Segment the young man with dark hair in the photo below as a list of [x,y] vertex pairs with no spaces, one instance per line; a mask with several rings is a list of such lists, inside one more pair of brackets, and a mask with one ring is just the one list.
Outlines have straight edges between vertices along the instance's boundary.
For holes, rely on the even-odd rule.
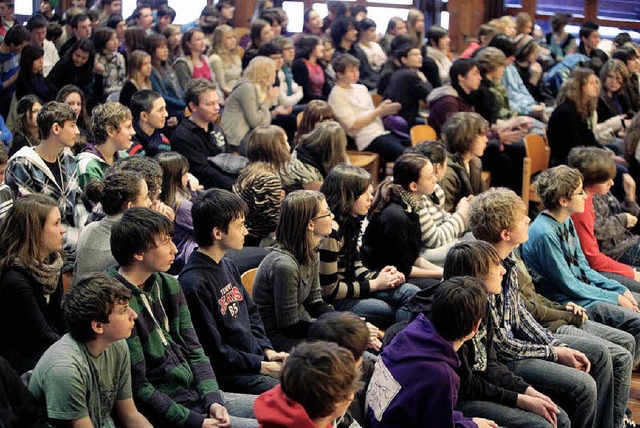
[[376,364],[375,370],[367,391],[366,412],[370,428],[412,426],[497,428],[495,422],[480,418],[468,419],[460,412],[455,410],[460,379],[455,372],[459,362],[456,352],[464,343],[475,336],[486,313],[487,301],[486,287],[479,279],[468,277],[456,277],[443,282],[435,292],[431,309],[431,321],[421,314],[402,331],[385,347]]
[[127,341],[131,355],[134,396],[143,414],[156,426],[197,427],[229,424],[230,418],[228,410],[240,417],[231,419],[234,426],[256,426],[255,422],[243,418],[252,416],[251,407],[254,397],[237,394],[223,395],[219,389],[214,373],[195,332],[183,293],[176,279],[165,273],[174,261],[177,250],[171,239],[174,228],[173,223],[163,215],[149,209],[135,207],[126,211],[123,216],[113,227],[110,241],[112,253],[120,268],[109,272],[132,292],[130,304],[137,316],[132,336]]
[[44,50],[43,65],[43,75],[46,77],[54,66],[59,60],[59,55],[54,43],[46,39],[49,22],[41,15],[33,15],[27,20],[26,27],[29,31],[31,35],[31,44],[41,48]]
[[190,82],[185,93],[185,101],[191,113],[191,117],[183,119],[176,129],[171,140],[172,148],[187,158],[190,165],[190,172],[207,188],[215,187],[230,190],[236,178],[234,174],[228,173],[213,163],[208,159],[225,152],[227,141],[221,128],[215,124],[219,116],[220,104],[215,84],[205,79],[199,78]]
[[76,162],[71,149],[80,133],[76,124],[76,114],[69,105],[53,101],[45,104],[37,115],[37,122],[41,143],[35,147],[25,146],[15,153],[8,163],[6,173],[6,182],[17,199],[32,193],[41,193],[52,197],[58,201],[63,223],[67,230],[65,237],[67,246],[74,247],[78,237],[79,227],[84,224],[84,209],[80,200],[81,191],[79,187]]
[[384,96],[392,101],[400,103],[402,107],[398,113],[402,117],[407,121],[409,129],[416,124],[416,119],[418,116],[420,100],[425,101],[433,89],[431,84],[420,70],[423,64],[423,60],[420,48],[411,44],[404,44],[394,51],[393,55],[401,66],[398,70],[394,71],[390,77],[385,91]]
[[274,428],[303,427],[332,427],[337,419],[345,413],[355,394],[361,387],[360,377],[352,353],[334,343],[320,341],[312,343],[302,343],[293,349],[284,366],[281,378],[281,384],[261,395],[255,402],[255,412],[261,426]]
[[27,29],[20,25],[9,29],[0,44],[0,113],[5,119],[8,115],[11,101],[16,88],[16,81],[18,76],[20,56],[22,49],[30,42],[30,35]]
[[210,189],[196,199],[191,210],[194,234],[198,249],[191,254],[179,277],[180,283],[190,310],[195,330],[215,370],[220,387],[231,392],[258,394],[265,392],[278,384],[278,379],[286,353],[274,351],[271,343],[267,337],[256,305],[242,284],[239,271],[231,260],[223,256],[229,250],[242,250],[244,238],[248,233],[244,223],[247,206],[241,198],[226,190]]
[[91,120],[92,129],[96,144],[88,144],[77,157],[79,186],[84,190],[87,184],[93,179],[103,180],[107,168],[120,158],[120,152],[129,148],[132,138],[135,133],[133,128],[131,111],[121,103],[109,102],[97,106],[93,109]]
[[91,18],[85,13],[80,13],[72,17],[70,22],[72,34],[62,46],[60,47],[59,52],[61,58],[74,44],[80,40],[86,39],[91,37],[92,33]]
[[133,24],[142,28],[148,32],[150,31],[154,20],[151,8],[147,5],[142,5],[137,7],[133,12],[130,19],[133,21]]
[[332,311],[322,315],[313,323],[308,332],[307,337],[308,341],[323,341],[335,343],[351,352],[354,358],[356,366],[360,372],[364,387],[355,393],[354,400],[337,427],[350,427],[354,419],[362,426],[366,426],[366,420],[363,412],[367,387],[373,373],[376,359],[370,358],[364,358],[364,353],[368,347],[370,334],[365,321],[355,314],[350,312]]
[[[533,296],[525,302],[519,292],[524,272],[519,271],[524,268],[515,250],[523,244],[526,249],[529,236],[529,220],[522,199],[514,192],[504,188],[492,188],[474,198],[470,211],[470,222],[471,230],[476,238],[488,242],[496,249],[506,270],[502,283],[502,292],[490,301],[490,310],[495,338],[494,343],[499,360],[527,382],[549,396],[569,414],[574,426],[609,426],[613,419],[616,427],[623,426],[624,411],[626,407],[632,358],[628,349],[633,350],[634,344],[629,340],[629,336],[599,325],[585,325],[580,331],[557,326],[556,335],[545,329],[527,309],[536,304],[538,319],[546,323],[540,315],[548,311],[540,307],[541,300]],[[564,303],[566,310],[583,315],[584,309],[568,299]],[[539,274],[527,263],[537,283],[540,278]],[[548,238],[555,240],[561,234],[548,231]],[[530,289],[524,281],[521,287],[529,289],[527,295],[533,295]],[[556,319],[553,314],[547,313],[547,320]]]
[[358,35],[357,24],[351,17],[341,16],[334,21],[331,25],[331,38],[335,49],[333,58],[346,53],[350,54],[355,57],[360,61],[360,77],[358,82],[364,85],[370,90],[377,88],[380,76],[371,66],[367,57],[363,50],[357,45]]
[[599,32],[599,25],[591,21],[588,21],[583,23],[579,31],[580,44],[578,48],[578,53],[585,55],[590,58],[597,58],[601,60],[603,64],[609,59],[608,55],[602,50],[597,47],[601,40]]
[[82,277],[67,295],[64,305],[64,312],[70,331],[45,352],[36,366],[28,387],[38,401],[46,406],[48,418],[55,423],[69,422],[73,426],[114,426],[115,422],[124,427],[151,427],[150,423],[137,409],[134,403],[131,386],[131,369],[129,351],[125,341],[131,334],[137,314],[128,306],[132,292],[112,278],[103,274],[95,274]]
[[132,137],[132,145],[127,151],[129,155],[137,155],[153,157],[162,152],[171,150],[170,141],[159,131],[164,128],[168,113],[166,109],[166,103],[163,97],[155,91],[148,89],[144,89],[136,92],[132,97],[129,106],[133,116],[133,127],[136,135]]

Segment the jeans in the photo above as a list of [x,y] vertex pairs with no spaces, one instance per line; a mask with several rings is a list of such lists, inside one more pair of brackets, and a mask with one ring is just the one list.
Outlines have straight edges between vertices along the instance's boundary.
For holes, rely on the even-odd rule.
[[608,278],[616,281],[627,287],[631,292],[636,293],[640,293],[640,282],[636,281],[633,279],[619,274],[607,272],[598,272],[602,275]]
[[640,268],[640,243],[629,248],[618,260],[619,262],[635,267]]
[[555,333],[556,338],[572,348],[582,352],[586,355],[592,365],[589,373],[596,382],[597,396],[595,427],[604,428],[610,428],[614,417],[614,384],[613,365],[612,358],[607,346],[597,339],[593,338],[559,334]]
[[420,288],[412,284],[406,283],[396,288],[379,291],[371,293],[370,298],[358,299],[344,299],[332,301],[332,304],[337,311],[349,311],[363,317],[369,322],[380,328],[387,328],[396,322],[410,320],[411,314],[406,307],[407,303]]
[[273,377],[262,374],[242,374],[226,377],[218,376],[217,381],[221,390],[242,394],[254,394],[258,395],[271,389],[280,383],[279,381]]
[[[500,427],[521,428],[552,428],[552,425],[543,417],[531,412],[515,407],[511,407],[496,403],[495,402],[479,401],[457,401],[456,410],[461,411],[465,417],[471,418],[478,417],[489,419],[495,421]],[[558,428],[571,427],[569,418],[566,412],[560,408],[561,413],[557,415]]]
[[613,370],[614,389],[613,394],[613,427],[617,428],[625,426],[623,421],[629,398],[631,373],[633,366],[633,355],[635,348],[635,340],[629,333],[591,321],[587,321],[581,329],[574,326],[568,325],[561,326],[555,333],[566,339],[566,336],[586,337],[598,341],[607,347],[611,355]]
[[[587,308],[587,314],[591,320],[629,333],[634,337],[635,341],[634,366],[640,361],[640,314],[619,306],[606,302],[598,302]],[[631,292],[637,300],[640,301],[640,296],[636,293]]]
[[409,139],[401,137],[391,132],[384,134],[377,137],[363,150],[373,152],[380,154],[384,162],[394,162],[399,156],[403,154],[407,147],[411,147],[411,143]]
[[225,402],[224,406],[227,410],[230,416],[231,426],[235,428],[251,428],[258,427],[258,423],[253,412],[253,405],[257,395],[230,393],[223,393],[221,392]]
[[595,427],[596,417],[597,395],[596,381],[588,374],[574,368],[567,367],[558,363],[539,359],[532,358],[528,359],[507,362],[506,366],[515,374],[521,377],[536,389],[550,397],[553,401],[568,413],[573,427],[590,428]]

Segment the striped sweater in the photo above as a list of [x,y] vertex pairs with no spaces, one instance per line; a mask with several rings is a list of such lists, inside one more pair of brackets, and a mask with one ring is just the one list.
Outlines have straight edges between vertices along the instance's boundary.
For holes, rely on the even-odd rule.
[[245,224],[250,236],[257,238],[263,238],[269,236],[276,228],[281,202],[284,196],[282,184],[278,174],[262,169],[257,165],[253,164],[243,170],[232,187],[232,191],[242,198],[247,204],[249,208],[248,214],[245,219]]
[[451,214],[444,209],[445,194],[442,188],[437,184],[434,194],[430,196],[421,196],[420,203],[419,218],[420,222],[422,247],[430,249],[434,249],[443,246],[452,242],[462,235],[466,229],[466,225],[462,216],[458,213]]
[[[138,316],[132,333],[127,342],[130,351],[132,367],[132,378],[135,401],[145,416],[155,425],[200,428],[210,406],[214,403],[224,404],[214,373],[194,330],[184,295],[176,279],[169,275],[155,272],[145,283],[145,291],[130,283],[113,268],[108,272],[133,292],[130,306]],[[147,309],[146,300],[151,311]]]
[[[362,265],[357,241],[359,236],[357,232],[352,235],[350,244],[355,248],[347,255],[346,247],[349,243],[339,228],[338,224],[334,222],[332,231],[330,235],[322,239],[318,247],[320,259],[320,281],[322,297],[326,302],[330,303],[336,300],[351,298],[365,298],[370,296],[370,286],[369,281],[375,278],[378,272],[370,270]],[[354,220],[360,223],[359,219]]]

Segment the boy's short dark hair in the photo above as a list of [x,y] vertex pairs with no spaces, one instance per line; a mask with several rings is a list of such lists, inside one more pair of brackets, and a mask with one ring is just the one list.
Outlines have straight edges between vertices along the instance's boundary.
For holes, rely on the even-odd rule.
[[360,378],[360,370],[356,370],[354,358],[350,352],[334,343],[318,341],[303,343],[295,347],[289,355],[283,367],[281,377],[281,388],[285,395],[300,404],[306,411],[310,419],[315,419],[328,416],[335,411],[336,404],[350,399],[356,391],[363,387]]
[[361,358],[368,346],[369,340],[369,332],[365,321],[355,314],[350,312],[332,311],[321,315],[311,326],[307,335],[308,340],[332,342],[351,351],[355,361]]
[[445,280],[453,277],[462,276],[471,276],[482,279],[486,279],[490,273],[491,263],[496,264],[500,264],[501,260],[499,255],[494,247],[487,242],[483,241],[463,241],[457,243],[450,248],[445,259],[443,277]]
[[394,58],[398,60],[401,64],[401,60],[402,58],[406,58],[408,57],[410,52],[415,49],[419,49],[419,48],[411,43],[405,43],[396,48],[393,53]]
[[174,225],[168,218],[161,214],[148,208],[138,207],[134,207],[129,209],[123,214],[122,218],[113,225],[110,240],[111,250],[112,254],[120,266],[130,266],[134,261],[135,254],[147,251],[157,245],[157,239],[165,235],[172,236],[174,232]]
[[599,25],[591,21],[588,21],[583,23],[579,31],[579,37],[582,41],[583,38],[587,38],[594,32],[599,30]]
[[37,126],[42,140],[45,140],[50,137],[51,129],[53,125],[56,123],[63,127],[66,121],[76,121],[76,114],[70,106],[60,102],[52,101],[43,105],[37,116]]
[[63,308],[64,316],[68,324],[71,336],[78,342],[85,343],[95,338],[96,334],[91,325],[92,321],[108,323],[110,315],[117,304],[127,303],[131,298],[131,291],[114,278],[102,273],[91,273],[80,278],[74,285],[67,295]]
[[473,330],[478,321],[482,319],[486,313],[488,301],[486,287],[480,279],[468,276],[449,278],[439,286],[435,292],[431,309],[431,321],[439,334],[447,341],[456,341],[468,336]]
[[152,110],[153,104],[157,99],[162,97],[161,95],[153,90],[149,89],[143,89],[134,93],[131,99],[129,106],[134,120],[139,120],[141,112],[145,112],[148,113]]
[[192,101],[195,105],[199,105],[200,99],[202,94],[211,90],[216,91],[216,84],[206,79],[202,78],[192,79],[188,84],[185,93],[185,102],[188,107]]
[[333,70],[334,68],[335,73],[345,73],[348,67],[355,67],[360,68],[360,60],[352,55],[347,53],[345,54],[339,55],[334,58],[332,62]]
[[163,16],[170,16],[172,21],[175,20],[176,16],[176,10],[171,7],[167,5],[169,4],[162,4],[158,7],[157,11],[157,15],[158,19]]
[[84,21],[88,19],[90,20],[89,14],[85,13],[81,13],[76,15],[71,19],[70,24],[73,29],[77,29],[79,22]]
[[430,160],[432,164],[442,165],[447,162],[447,150],[445,144],[439,141],[422,141],[416,145],[407,149],[404,153],[414,153],[419,154],[426,157]]
[[331,25],[331,29],[330,33],[333,44],[336,47],[340,46],[341,40],[349,30],[351,28],[357,29],[357,23],[353,18],[345,16],[341,16],[335,19]]
[[13,25],[7,32],[4,38],[4,43],[8,46],[14,46],[22,44],[30,41],[31,36],[28,29],[20,25]]
[[465,76],[476,66],[479,70],[478,62],[471,58],[459,58],[454,61],[449,71],[449,75],[451,79],[451,81],[457,84],[459,76]]
[[30,31],[31,31],[42,28],[46,28],[48,25],[48,21],[41,15],[37,14],[32,16],[27,20],[25,27]]
[[247,214],[248,210],[247,204],[237,195],[226,190],[220,189],[209,189],[194,200],[191,212],[192,216],[195,242],[201,247],[209,247],[213,245],[214,241],[212,234],[212,230],[216,227],[221,229],[226,233],[231,222]]
[[588,186],[607,182],[609,180],[614,178],[616,174],[616,169],[615,164],[609,151],[601,148],[579,146],[581,147],[574,147],[570,152],[568,156],[568,165],[579,170],[583,177],[583,186]]
[[535,189],[546,209],[553,210],[560,207],[560,199],[570,199],[579,186],[582,180],[582,175],[578,170],[565,165],[561,165],[549,169],[540,173],[538,177],[535,181]]

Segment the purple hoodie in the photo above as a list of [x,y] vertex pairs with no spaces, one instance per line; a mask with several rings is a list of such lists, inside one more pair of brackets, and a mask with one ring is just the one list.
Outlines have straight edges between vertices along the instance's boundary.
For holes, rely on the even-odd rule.
[[477,428],[477,424],[454,409],[458,398],[459,378],[455,371],[460,363],[452,344],[441,337],[435,329],[432,323],[421,314],[400,333],[393,340],[384,350],[377,363],[367,391],[366,402],[366,415],[371,428],[410,426],[447,428],[454,427]]

